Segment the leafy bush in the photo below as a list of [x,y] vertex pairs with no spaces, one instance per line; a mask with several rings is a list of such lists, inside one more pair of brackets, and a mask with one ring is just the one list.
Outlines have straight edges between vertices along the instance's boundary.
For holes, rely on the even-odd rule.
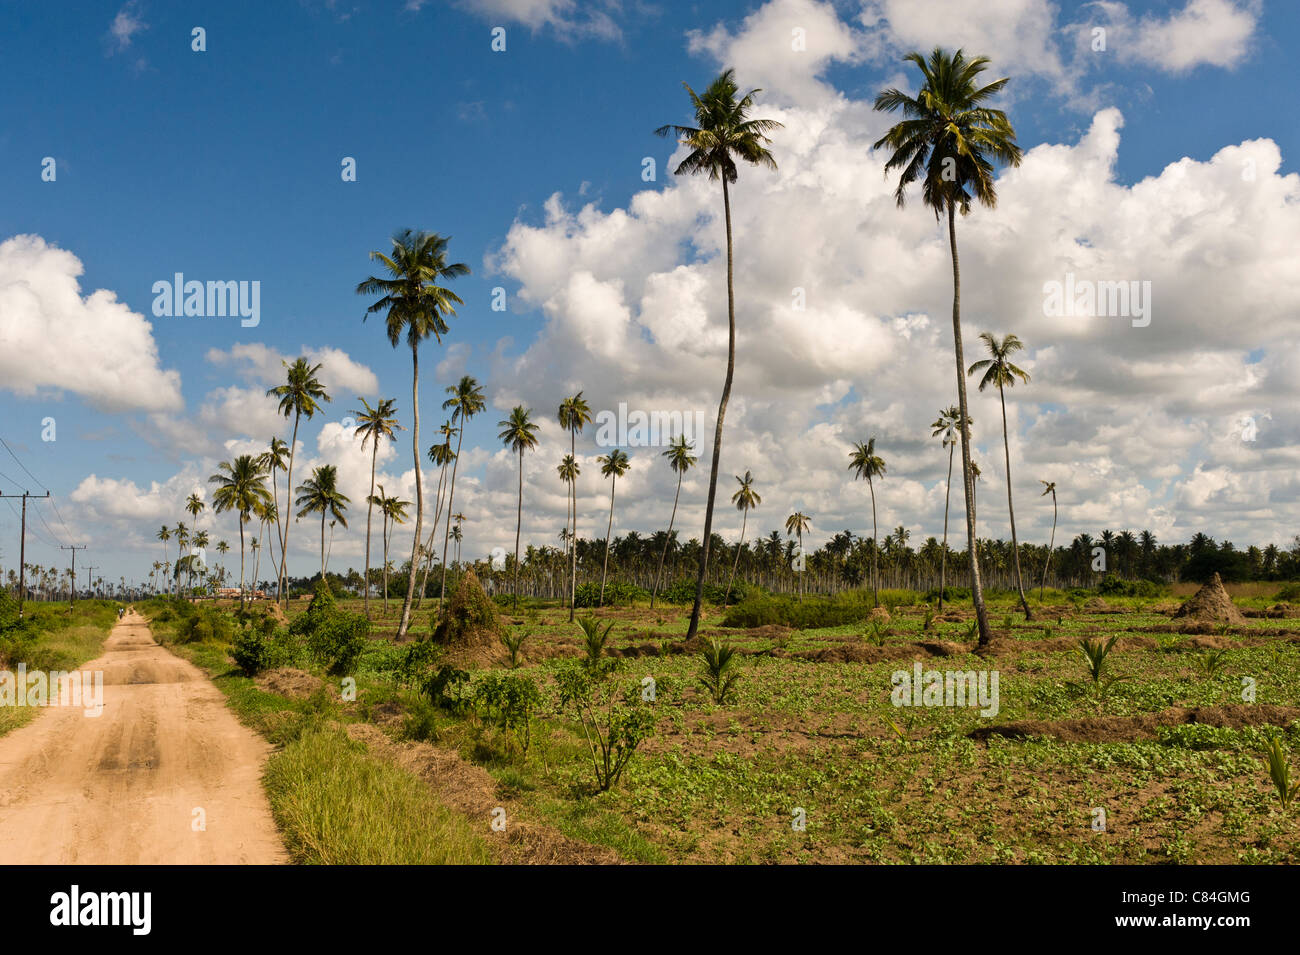
[[435,706],[455,715],[466,715],[473,706],[473,698],[470,686],[470,675],[467,671],[444,663],[426,679],[421,687],[421,692]]
[[289,635],[305,639],[307,651],[314,660],[324,666],[331,675],[340,675],[353,672],[357,661],[368,642],[370,629],[369,621],[361,614],[339,610],[327,583],[322,580],[316,583],[313,598],[307,610],[292,622],[289,629]]
[[[629,605],[636,600],[649,599],[649,592],[642,588],[623,581],[610,580],[606,583],[604,595],[604,606]],[[600,583],[588,582],[578,587],[575,593],[575,608],[593,608],[600,605]],[[693,589],[690,599],[694,599]]]
[[474,684],[474,700],[481,718],[500,732],[522,756],[526,757],[530,742],[531,719],[542,698],[537,685],[529,675],[488,672]]
[[244,628],[236,637],[232,646],[231,655],[235,663],[246,676],[253,677],[269,668],[272,658],[272,653],[269,639],[260,629]]
[[[972,599],[970,587],[958,587],[949,585],[944,588],[944,599],[949,602],[962,601],[967,601]],[[940,595],[940,588],[932,588],[923,595],[922,600],[927,603],[936,603]]]
[[1160,582],[1142,579],[1136,580],[1126,580],[1109,573],[1102,578],[1097,587],[1097,593],[1102,596],[1152,598],[1167,595],[1168,587]]
[[424,699],[417,699],[409,706],[404,718],[401,734],[402,739],[423,742],[436,741],[440,736],[437,721],[437,709],[432,703]]
[[[694,602],[696,593],[696,582],[692,579],[681,579],[659,591],[659,600],[668,603],[685,604]],[[726,596],[726,585],[705,583],[703,598],[705,602],[721,606]],[[750,590],[742,581],[737,581],[731,589],[731,601],[738,602],[749,596]]]
[[576,712],[588,744],[598,791],[604,792],[616,785],[639,745],[653,734],[655,723],[650,707],[641,701],[638,691],[620,687],[611,677],[618,661],[607,660],[594,672],[581,661],[567,661],[556,670],[561,705]]
[[344,675],[354,672],[357,660],[365,649],[369,639],[369,622],[362,614],[340,611],[323,623],[308,637],[307,646],[309,654],[332,675]]
[[[800,602],[789,596],[773,596],[758,592],[752,593],[743,600],[729,608],[722,621],[722,626],[748,628],[772,625],[782,625],[797,629],[811,629],[847,625],[860,622],[868,618],[875,605],[871,592],[856,590],[842,592],[829,597],[806,597]],[[896,604],[914,598],[911,592],[894,592],[889,595]],[[882,593],[882,604],[886,595]]]
[[1274,599],[1277,601],[1287,601],[1300,600],[1300,582],[1293,582],[1285,585],[1278,591]]

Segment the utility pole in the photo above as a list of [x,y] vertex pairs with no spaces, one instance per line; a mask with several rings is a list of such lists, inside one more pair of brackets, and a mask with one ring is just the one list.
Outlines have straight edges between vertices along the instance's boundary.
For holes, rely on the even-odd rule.
[[75,554],[78,549],[85,550],[88,545],[70,545],[61,547],[60,549],[69,549],[72,553],[72,584],[70,590],[70,610],[75,604],[75,590],[76,584],[75,561]]
[[[22,620],[25,591],[25,524],[26,502],[29,497],[42,497],[42,495],[35,495],[25,491],[20,495],[7,495],[11,497],[20,496],[22,500],[22,509],[20,539],[19,595],[19,604],[18,617]],[[44,498],[50,497],[50,493],[46,491]],[[6,496],[1,491],[0,497]]]
[[91,588],[92,600],[95,596],[94,589],[93,578],[94,570],[98,568],[95,566],[90,566],[88,569],[88,584]]

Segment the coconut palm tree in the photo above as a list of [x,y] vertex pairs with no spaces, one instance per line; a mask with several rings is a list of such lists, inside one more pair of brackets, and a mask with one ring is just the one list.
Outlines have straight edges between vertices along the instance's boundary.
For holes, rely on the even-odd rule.
[[723,605],[725,611],[734,580],[744,542],[748,511],[752,508],[761,504],[761,496],[756,493],[753,488],[754,479],[751,472],[747,470],[743,478],[737,474],[735,477],[740,486],[731,499],[738,509],[742,511],[742,530],[736,550],[736,554]]
[[853,471],[856,479],[867,479],[869,486],[872,503],[873,530],[871,556],[872,560],[872,580],[874,604],[879,607],[878,588],[878,574],[877,553],[879,549],[879,541],[877,524],[876,503],[874,495],[874,478],[883,477],[886,472],[886,465],[882,458],[875,454],[875,437],[873,436],[866,444],[858,443],[850,454],[849,470]]
[[[286,471],[292,452],[288,445],[277,437],[273,436],[270,441],[269,448],[258,457],[258,463],[269,476],[271,483],[272,505],[262,511],[264,522],[275,521],[276,537],[280,538],[282,534],[278,508],[278,488],[275,476],[277,471]],[[280,599],[280,576],[277,572],[276,593],[276,601]],[[274,546],[272,546],[272,565],[274,568]],[[288,487],[285,492],[288,496]]]
[[[895,194],[898,207],[904,206],[908,185],[921,179],[924,205],[933,211],[937,219],[946,212],[953,279],[953,324],[959,412],[964,422],[969,415],[960,316],[960,272],[955,226],[957,212],[968,214],[973,199],[992,209],[997,198],[993,174],[993,161],[1019,166],[1022,154],[1013,128],[1004,112],[985,105],[1009,82],[1005,77],[981,87],[977,79],[988,68],[989,58],[977,57],[967,60],[960,49],[951,55],[936,46],[928,61],[916,51],[903,58],[919,67],[924,82],[916,98],[894,88],[880,92],[873,107],[883,112],[902,112],[904,119],[889,129],[872,147],[891,150],[884,173],[901,169]],[[972,596],[976,613],[980,647],[986,646],[991,638],[984,601],[976,548],[969,425],[960,427]]]
[[[190,514],[194,521],[197,530],[197,522],[198,516],[205,510],[206,505],[200,496],[196,493],[191,493],[185,504],[185,510]],[[187,589],[192,590],[192,581],[193,571],[192,566],[187,569],[187,579],[186,583]],[[193,546],[203,547],[204,545],[200,543],[196,539]]]
[[442,578],[439,597],[439,610],[443,608],[447,576],[447,553],[450,536],[450,516],[454,501],[454,491],[465,427],[469,419],[486,408],[484,393],[474,377],[466,375],[454,386],[448,386],[445,391],[452,396],[445,400],[442,406],[444,410],[452,410],[452,423],[460,422],[457,438],[457,450],[452,462],[452,474],[448,492],[442,561]]
[[395,430],[404,430],[395,417],[396,399],[379,398],[377,407],[372,407],[364,397],[357,396],[364,409],[350,412],[359,421],[354,435],[361,437],[363,451],[368,441],[372,446],[372,461],[370,491],[368,496],[365,565],[364,612],[369,620],[369,603],[370,543],[378,446],[382,439],[395,440]]
[[[193,546],[204,552],[204,557],[196,566],[201,576],[206,570],[206,549],[210,541],[210,536],[207,530],[196,532],[193,543]],[[190,572],[191,576],[189,586],[193,593],[193,588],[192,575],[195,568],[192,562]]]
[[799,580],[799,599],[801,600],[804,593],[804,571],[806,563],[802,545],[802,535],[810,526],[810,518],[801,512],[797,511],[788,517],[785,523],[785,529],[788,535],[796,535],[798,540],[799,554],[798,560]]
[[240,534],[240,608],[244,608],[246,595],[244,586],[245,570],[245,543],[244,526],[257,508],[271,502],[271,497],[265,486],[265,473],[252,455],[240,455],[232,462],[221,462],[218,466],[218,473],[210,476],[208,481],[217,486],[213,494],[213,506],[216,513],[231,511],[237,512]]
[[[304,415],[310,420],[323,404],[332,400],[316,376],[322,364],[311,365],[305,357],[298,357],[291,366],[288,362],[281,362],[287,370],[285,383],[267,390],[267,396],[279,398],[278,410],[287,420],[292,414],[294,425],[289,448],[289,458],[286,473],[286,498],[292,485],[292,473],[296,448],[296,439],[300,420]],[[287,541],[289,534],[289,523],[286,518],[282,528],[280,564],[278,584],[287,609]],[[271,450],[268,454],[275,454],[275,443],[273,439]]]
[[167,544],[171,538],[172,534],[171,529],[164,525],[162,525],[156,535],[156,539],[162,541],[164,545],[164,555],[163,564],[165,565],[169,563]]
[[[368,504],[380,507],[382,520],[381,538],[383,543],[383,606],[385,615],[388,609],[388,592],[389,548],[392,528],[397,524],[405,523],[410,502],[402,500],[396,496],[386,496],[383,484],[377,485],[380,494],[368,496]],[[367,589],[369,584],[367,574]]]
[[428,539],[424,547],[424,568],[416,603],[417,609],[421,607],[423,598],[427,589],[427,580],[434,552],[434,543],[445,501],[447,466],[458,457],[451,449],[451,437],[459,431],[449,421],[445,421],[438,431],[443,440],[430,446],[428,454],[429,461],[439,467],[439,479],[434,519]]
[[299,508],[296,515],[299,519],[318,512],[321,516],[321,577],[324,582],[326,570],[325,541],[326,518],[332,518],[347,528],[345,512],[350,499],[339,490],[337,484],[337,467],[333,465],[323,465],[313,469],[312,477],[296,488],[294,505]]
[[694,449],[693,443],[688,443],[684,434],[671,441],[668,449],[660,455],[668,458],[670,466],[678,476],[677,485],[672,512],[655,576],[650,607],[654,608],[659,584],[667,551],[672,540],[673,527],[681,489],[682,480],[686,471],[697,463],[697,457],[691,453]]
[[[1049,482],[1040,479],[1040,483],[1044,485],[1044,490],[1040,496],[1051,495],[1053,502],[1053,522],[1047,557],[1043,571],[1042,579],[1040,583],[1040,604],[1043,599],[1043,593],[1054,547],[1054,536],[1057,520],[1057,507],[1056,482]],[[1143,532],[1148,535],[1151,532]]]
[[737,160],[776,170],[776,162],[768,148],[770,140],[766,134],[782,126],[774,120],[750,118],[757,88],[739,99],[733,70],[727,69],[711,83],[702,96],[685,84],[694,114],[696,126],[664,125],[655,131],[660,136],[672,135],[691,150],[674,171],[676,175],[706,173],[711,181],[721,180],[725,223],[727,261],[728,327],[729,332],[727,368],[717,416],[696,593],[687,639],[697,634],[711,537],[725,415],[734,377],[736,338],[734,282],[734,255],[729,187],[738,181]]
[[978,387],[982,393],[989,384],[997,385],[1001,404],[1009,515],[1013,554],[1013,566],[1019,595],[1026,620],[1033,619],[1023,586],[1017,537],[1015,525],[1009,450],[1009,440],[1005,408],[1005,389],[1014,386],[1017,380],[1027,384],[1030,380],[1030,374],[1012,363],[1009,356],[1023,348],[1023,344],[1015,334],[1006,334],[1000,342],[991,333],[985,332],[980,335],[992,357],[975,362],[970,367],[967,374],[972,375],[984,371]]
[[188,528],[184,522],[178,522],[174,531],[175,536],[178,542],[178,558],[175,563],[173,572],[175,597],[180,598],[180,578],[179,571],[182,561],[181,552],[187,549],[190,537]]
[[397,638],[404,639],[409,627],[423,523],[423,499],[419,431],[419,345],[431,334],[441,345],[441,336],[450,332],[444,316],[455,316],[455,305],[464,304],[457,295],[437,283],[471,273],[467,264],[447,262],[448,237],[408,229],[393,235],[391,256],[372,250],[370,258],[381,263],[388,271],[388,277],[371,276],[359,283],[357,294],[382,296],[368,307],[366,315],[385,312],[387,334],[391,345],[396,349],[404,334],[412,355],[413,452],[416,496],[416,515],[407,588]]
[[608,455],[598,457],[597,460],[601,467],[601,474],[611,479],[611,497],[609,521],[607,527],[606,543],[604,561],[602,569],[602,577],[599,606],[603,606],[603,597],[605,589],[609,556],[612,539],[612,523],[614,511],[615,491],[617,479],[625,474],[631,465],[626,453],[619,449],[615,449]]
[[[955,406],[950,406],[940,412],[940,416],[932,424],[932,437],[943,435],[942,446],[949,450],[949,463],[945,499],[945,509],[944,530],[941,560],[940,591],[938,606],[942,613],[946,590],[946,559],[948,552],[948,537],[951,482],[954,452],[959,440],[957,432],[961,418],[959,409]],[[967,419],[967,427],[972,423]]]
[[527,409],[522,406],[514,406],[509,418],[497,422],[501,430],[498,437],[507,448],[519,454],[519,483],[514,578],[514,612],[518,611],[519,581],[519,553],[522,516],[522,484],[524,457],[524,451],[536,449],[537,443],[536,433],[539,429],[538,425],[531,421],[531,409]]
[[565,583],[562,596],[562,607],[567,597],[571,601],[574,595],[569,592],[567,566],[569,562],[569,552],[576,554],[577,539],[576,530],[576,515],[573,515],[570,505],[573,500],[572,490],[580,472],[580,468],[572,454],[566,454],[556,469],[560,478],[569,488],[568,500],[566,504],[566,524]]
[[574,601],[576,594],[576,480],[578,473],[576,462],[576,433],[583,430],[585,424],[592,420],[589,406],[583,397],[583,391],[563,400],[558,409],[557,418],[560,425],[571,433],[571,449],[570,456],[575,460],[575,469],[573,479],[570,483],[570,508],[574,532],[571,562],[569,603],[570,623],[574,621]]

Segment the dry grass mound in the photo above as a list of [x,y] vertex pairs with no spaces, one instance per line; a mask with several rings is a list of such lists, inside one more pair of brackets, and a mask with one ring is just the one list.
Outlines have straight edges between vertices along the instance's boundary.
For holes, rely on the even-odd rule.
[[469,570],[465,574],[453,594],[445,612],[433,630],[433,640],[448,649],[459,662],[489,665],[504,660],[505,653],[501,638],[505,631],[505,627],[495,606],[485,593],[473,571]]
[[253,681],[259,689],[293,699],[308,699],[325,684],[321,679],[303,670],[289,667],[283,667],[264,672]]
[[1224,586],[1218,573],[1215,573],[1209,582],[1204,585],[1190,598],[1182,604],[1174,616],[1199,621],[1213,621],[1244,625],[1245,617],[1233,603]]

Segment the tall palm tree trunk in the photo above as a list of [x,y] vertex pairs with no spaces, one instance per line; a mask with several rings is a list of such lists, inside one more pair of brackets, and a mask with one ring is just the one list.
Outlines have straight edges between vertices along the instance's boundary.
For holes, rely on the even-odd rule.
[[703,536],[695,599],[686,640],[696,637],[700,618],[704,584],[707,567],[725,416],[734,378],[736,330],[735,317],[733,242],[730,199],[727,176],[723,174],[722,181],[724,202],[727,260],[728,323],[729,328],[727,369],[716,422]]
[[950,457],[945,498],[945,510],[943,544],[943,549],[941,557],[940,580],[940,593],[938,605],[939,612],[942,613],[943,609],[946,581],[946,560],[948,545],[949,514],[952,470],[955,447],[950,444]]
[[[574,480],[570,482],[570,490],[573,532],[572,543],[570,591],[569,598],[569,623],[574,622],[576,594],[576,549],[577,545],[576,522],[576,473]],[[574,461],[576,466],[576,428],[571,425],[571,457]]]
[[423,500],[421,466],[419,450],[418,355],[418,343],[412,343],[413,379],[412,395],[413,421],[412,431],[416,497],[416,516],[409,569],[407,589],[396,639],[400,641],[404,639],[410,626],[410,616],[416,578],[416,563],[422,530],[423,512]]
[[960,318],[960,269],[955,230],[955,204],[949,199],[947,209],[954,292],[952,313],[954,341],[963,459],[963,482],[968,540],[968,556],[973,604],[975,609],[979,636],[978,647],[983,648],[989,644],[991,637],[984,600],[976,543],[974,491],[974,483],[971,467],[971,456],[965,367]]
[[436,529],[440,522],[444,500],[446,470],[445,461],[440,470],[435,516],[427,543],[424,548],[425,552],[424,568],[416,603],[417,610],[422,606],[422,601],[427,589],[427,582],[433,555],[434,539],[436,535]]
[[244,583],[245,569],[245,540],[243,514],[239,515],[240,543],[241,556],[240,571],[240,608],[242,612],[245,607],[245,587]]
[[665,540],[656,572],[650,607],[654,608],[662,571],[666,556],[671,540],[671,534],[675,520],[675,514],[677,509],[683,475],[683,472],[679,471],[679,478],[672,513]]
[[370,554],[373,502],[375,484],[377,453],[379,437],[375,434],[372,452],[372,467],[370,489],[367,499],[367,518],[364,587],[364,611],[366,618],[370,619],[369,601],[371,584],[369,576],[370,570]]
[[388,570],[390,535],[390,527],[387,513],[385,511],[382,532],[384,543],[384,554],[383,552],[384,564],[382,573],[383,591],[383,611],[386,616],[388,610],[388,602],[389,598],[388,589]]
[[1057,521],[1057,502],[1054,489],[1052,493],[1053,499],[1054,517],[1049,547],[1040,585],[1040,605],[1043,600],[1043,592],[1050,565],[1054,547],[1054,534]]
[[872,503],[873,524],[872,569],[873,592],[874,606],[879,608],[878,585],[879,581],[877,556],[879,549],[876,502],[874,495],[874,481],[868,476],[869,487]]
[[609,522],[607,528],[606,546],[602,572],[599,606],[603,606],[603,597],[605,589],[608,563],[612,536],[612,520],[614,509],[615,491],[617,476],[613,475],[611,478],[611,498]]
[[[278,584],[286,610],[288,605],[287,576],[287,541],[290,523],[285,515],[282,521],[281,559]],[[296,437],[299,425],[300,413],[295,411],[295,421],[291,441],[289,466],[286,473],[286,505],[292,499],[292,473],[296,450]],[[277,516],[280,517],[277,505]]]
[[519,463],[517,519],[517,525],[513,591],[514,589],[514,598],[513,603],[515,613],[518,609],[519,583],[519,556],[522,515],[522,483],[523,461],[523,448],[521,445],[519,453]]
[[439,601],[439,612],[444,604],[447,573],[447,552],[450,533],[450,520],[454,502],[454,490],[466,422],[466,417],[462,411],[461,418],[461,426],[458,431],[457,453],[453,463],[453,467],[445,516],[446,525],[444,535],[444,547],[442,555],[442,570]]
[[742,533],[736,550],[736,554],[731,574],[726,592],[724,598],[723,609],[726,609],[730,593],[733,586],[743,544],[747,522],[747,517],[748,507],[743,509],[742,526]]
[[1005,408],[1005,400],[1003,386],[999,384],[999,389],[1004,437],[1004,451],[1007,479],[1007,491],[1010,526],[1012,541],[1014,570],[1017,588],[1026,620],[1032,619],[1032,613],[1025,594],[1021,570],[1018,542],[1015,526],[1009,451],[1009,440]]

